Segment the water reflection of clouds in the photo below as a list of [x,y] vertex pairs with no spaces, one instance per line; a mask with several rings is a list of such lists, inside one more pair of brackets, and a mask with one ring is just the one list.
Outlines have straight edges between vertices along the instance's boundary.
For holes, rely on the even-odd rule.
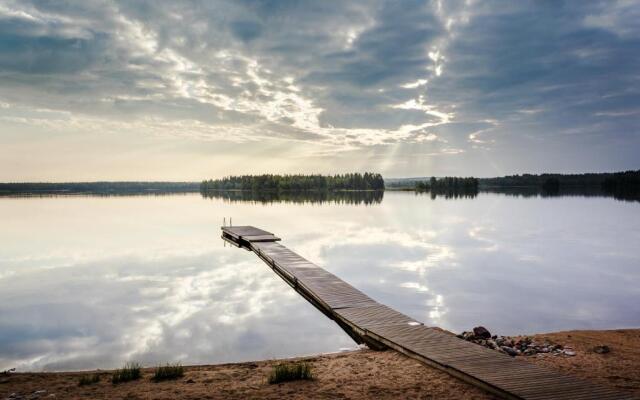
[[455,254],[452,247],[439,243],[438,233],[434,230],[422,229],[409,232],[397,227],[365,227],[355,224],[342,224],[338,229],[331,229],[331,235],[321,236],[305,241],[304,251],[317,255],[327,267],[339,276],[379,301],[398,308],[410,315],[431,325],[441,323],[446,311],[444,304],[444,294],[432,293],[427,285],[429,268],[447,268],[455,265]]
[[490,235],[495,232],[496,229],[485,226],[474,226],[468,230],[468,236],[479,243],[477,244],[482,244],[485,246],[478,246],[481,250],[486,251],[491,251],[493,252],[499,250],[498,244],[492,239]]
[[[144,260],[129,258],[96,261],[91,263],[66,266],[63,274],[53,268],[47,270],[37,269],[13,278],[11,294],[3,290],[3,298],[11,297],[12,302],[0,306],[2,343],[0,350],[0,364],[17,366],[22,369],[73,369],[114,366],[129,358],[153,363],[183,359],[192,362],[232,361],[242,358],[243,348],[249,349],[261,342],[267,349],[263,356],[269,356],[269,336],[273,333],[265,320],[274,314],[267,309],[284,308],[291,311],[291,304],[300,305],[293,291],[283,290],[284,283],[275,278],[269,270],[251,259],[226,260],[225,264],[217,263],[215,252],[199,256],[156,259],[152,266]],[[241,337],[252,339],[254,343],[238,343]],[[291,312],[290,323],[297,313]],[[196,271],[186,266],[199,266]],[[334,335],[342,334],[330,328]],[[283,321],[281,315],[274,320]],[[199,357],[199,351],[207,352]],[[37,280],[31,277],[37,273]],[[253,347],[254,352],[261,349]]]
[[440,323],[446,311],[444,308],[444,299],[442,295],[436,295],[435,297],[429,300],[427,304],[431,309],[429,312],[429,317],[437,326],[439,321]]
[[389,193],[379,206],[272,204],[268,206],[205,200],[197,196],[126,199],[51,199],[0,202],[0,243],[0,368],[43,369],[105,368],[118,366],[128,357],[150,365],[179,359],[186,363],[209,363],[301,355],[353,346],[352,342],[334,323],[319,314],[250,253],[220,246],[218,226],[224,215],[268,229],[284,237],[286,245],[376,299],[430,325],[458,331],[480,324],[505,335],[566,329],[640,326],[640,310],[631,306],[639,301],[640,257],[635,248],[640,237],[637,205],[598,199],[563,198],[558,200],[507,198],[486,194],[458,201],[432,200],[402,193]]
[[302,249],[309,254],[308,258],[313,259],[323,260],[327,253],[345,246],[364,249],[378,253],[378,257],[387,258],[390,262],[389,266],[413,272],[418,272],[421,276],[429,267],[441,266],[445,261],[452,262],[455,258],[455,254],[452,248],[437,242],[437,232],[430,230],[418,230],[410,232],[401,229],[369,227],[351,223],[333,227],[325,235],[307,239]]
[[[397,219],[374,228],[356,223],[350,227],[343,224],[313,245],[327,267],[375,298],[419,319],[456,331],[478,324],[484,324],[508,334],[594,327],[640,326],[639,310],[630,310],[628,305],[638,301],[640,294],[631,283],[640,277],[638,254],[632,249],[634,220],[639,223],[637,215],[620,210],[622,206],[614,203],[575,198],[552,204],[543,200],[504,203],[503,199],[487,196],[470,201],[455,203],[430,203],[440,212],[426,211],[422,217],[412,203],[382,204],[397,211]],[[612,225],[612,214],[622,213],[627,218],[621,226]],[[586,217],[592,215],[594,205],[599,210],[597,217]],[[394,196],[388,196],[384,201],[395,202]]]
[[404,282],[399,285],[399,286],[404,288],[413,289],[414,289],[419,292],[427,292],[429,291],[428,287],[418,282]]

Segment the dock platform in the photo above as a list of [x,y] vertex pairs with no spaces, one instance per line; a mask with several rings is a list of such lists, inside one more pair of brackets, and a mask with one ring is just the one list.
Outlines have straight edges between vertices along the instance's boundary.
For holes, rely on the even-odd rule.
[[375,349],[391,348],[423,363],[444,371],[462,380],[505,399],[547,400],[632,399],[636,397],[527,362],[461,339],[437,327],[428,327],[416,320],[374,300],[365,294],[324,269],[312,263],[279,243],[280,239],[271,233],[251,226],[222,227],[222,238],[233,245],[253,252],[290,286],[325,315],[336,322],[356,343],[364,343]]

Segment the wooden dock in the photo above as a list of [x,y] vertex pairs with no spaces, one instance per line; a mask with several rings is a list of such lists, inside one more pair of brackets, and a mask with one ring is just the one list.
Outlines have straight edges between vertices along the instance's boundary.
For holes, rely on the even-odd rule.
[[430,327],[376,301],[324,269],[308,261],[279,243],[280,239],[271,233],[251,226],[222,227],[222,238],[234,245],[254,252],[286,282],[325,315],[333,320],[358,343],[365,343],[370,347],[378,349],[390,348],[450,374],[473,385],[506,399],[523,399],[532,400],[565,399],[585,400],[590,399],[633,399],[634,397],[596,384],[535,365],[461,339],[436,327]]

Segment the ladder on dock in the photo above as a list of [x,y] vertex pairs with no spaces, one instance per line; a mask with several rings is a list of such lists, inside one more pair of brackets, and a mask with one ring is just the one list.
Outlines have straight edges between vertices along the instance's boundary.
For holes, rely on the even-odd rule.
[[436,327],[430,327],[372,299],[360,291],[324,269],[310,262],[279,243],[280,239],[271,233],[251,226],[226,227],[222,228],[222,238],[233,245],[253,252],[287,283],[320,311],[335,322],[358,343],[365,343],[370,347],[378,349],[390,348],[450,374],[473,385],[506,399],[547,400],[574,399],[578,400],[597,399],[633,399],[633,396],[529,363],[466,341]]

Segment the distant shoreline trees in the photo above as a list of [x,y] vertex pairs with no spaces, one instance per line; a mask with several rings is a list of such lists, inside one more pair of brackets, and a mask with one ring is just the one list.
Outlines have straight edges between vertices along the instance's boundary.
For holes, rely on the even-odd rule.
[[442,193],[447,192],[478,192],[479,179],[471,177],[449,177],[439,178],[431,177],[429,181],[419,181],[415,182],[415,190],[419,192],[429,191]]
[[564,174],[542,174],[538,175],[530,174],[516,175],[493,178],[480,178],[480,189],[487,190],[513,188],[537,188],[544,194],[552,195],[570,192],[589,191],[600,191],[619,199],[640,199],[640,170],[608,173]]
[[333,175],[274,175],[270,174],[254,175],[231,176],[220,179],[203,181],[200,187],[202,192],[217,191],[231,191],[229,190],[260,192],[296,192],[362,190],[380,191],[385,189],[384,180],[380,174],[366,172],[365,174],[353,173]]
[[199,182],[108,182],[26,182],[0,183],[0,196],[5,195],[62,195],[66,194],[107,195],[124,195],[157,194],[188,193],[198,192],[199,188]]
[[612,195],[617,198],[624,199],[640,199],[640,170],[636,171],[628,171],[615,173],[605,179],[602,183],[602,190]]
[[640,170],[609,173],[558,174],[547,173],[543,174],[527,174],[488,178],[464,178],[458,177],[432,178],[403,178],[389,179],[385,187],[391,190],[409,190],[417,192],[430,192],[437,195],[457,194],[461,197],[481,191],[493,192],[516,193],[531,195],[540,194],[544,196],[589,194],[590,195],[608,195],[620,200],[640,200]]
[[619,185],[629,185],[640,176],[640,170],[609,173],[595,173],[573,174],[553,174],[549,173],[539,174],[530,174],[514,175],[490,178],[479,178],[480,188],[503,187],[535,187],[542,188],[545,184],[550,188],[557,185],[560,189],[572,187],[597,187],[605,189],[605,182],[618,182]]
[[560,181],[558,178],[554,177],[550,177],[545,180],[542,184],[542,190],[546,193],[551,194],[555,194],[559,193],[560,189]]
[[525,191],[529,195],[539,193],[550,196],[568,194],[608,195],[621,200],[640,200],[640,169],[611,173],[559,174],[527,174],[490,178],[432,177],[389,179],[385,182],[381,175],[376,173],[356,173],[326,176],[317,174],[307,175],[256,175],[232,176],[220,179],[197,182],[20,182],[0,183],[0,196],[93,195],[105,196],[118,195],[157,195],[162,194],[223,191],[235,191],[273,193],[308,193],[317,192],[405,190],[443,195],[451,194],[466,195],[480,191],[521,192]]

